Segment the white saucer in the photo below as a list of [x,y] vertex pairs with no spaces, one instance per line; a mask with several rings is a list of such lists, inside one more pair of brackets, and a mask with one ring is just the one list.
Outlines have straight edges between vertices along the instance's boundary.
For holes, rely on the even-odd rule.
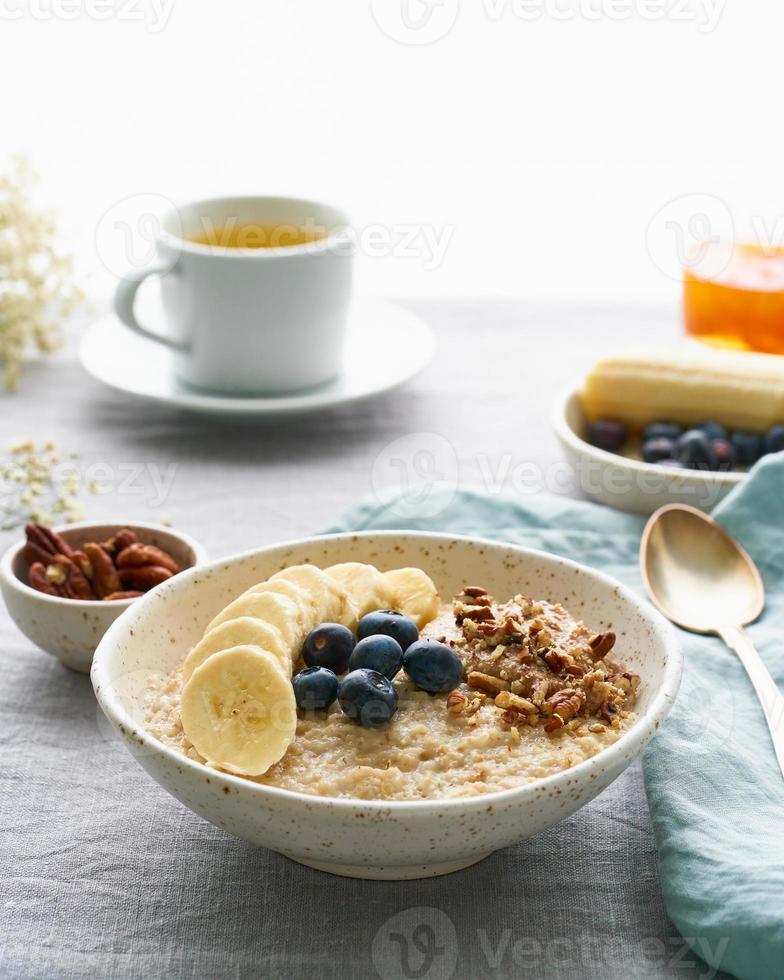
[[234,397],[210,394],[186,387],[174,376],[171,354],[166,350],[135,335],[111,313],[91,325],[81,341],[79,354],[82,365],[94,378],[116,390],[197,413],[226,416],[275,416],[300,414],[348,403],[393,389],[422,371],[434,357],[435,339],[430,326],[414,314],[392,305],[369,301],[356,301],[350,316],[344,370],[340,376],[320,387],[292,395],[265,397]]

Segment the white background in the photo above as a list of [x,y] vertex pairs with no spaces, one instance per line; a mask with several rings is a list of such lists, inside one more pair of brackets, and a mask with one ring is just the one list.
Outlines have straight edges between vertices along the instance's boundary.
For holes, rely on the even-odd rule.
[[[230,192],[289,192],[344,205],[360,229],[380,228],[392,243],[363,256],[359,275],[360,292],[400,296],[677,301],[678,228],[668,201],[686,196],[674,210],[685,238],[701,236],[706,212],[711,231],[784,237],[780,228],[784,126],[782,125],[781,38],[784,37],[784,6],[771,0],[524,0],[522,12],[503,0],[0,0],[2,151],[27,153],[43,178],[42,194],[60,210],[65,230],[97,292],[110,281],[106,214],[133,215],[161,196],[175,201]],[[450,242],[443,259],[436,265],[425,232]],[[403,13],[421,19],[422,29],[405,29]],[[413,249],[403,247],[402,235],[419,234]]]

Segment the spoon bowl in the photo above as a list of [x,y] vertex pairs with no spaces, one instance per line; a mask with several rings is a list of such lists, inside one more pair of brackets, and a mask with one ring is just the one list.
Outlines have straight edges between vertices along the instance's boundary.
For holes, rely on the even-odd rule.
[[764,586],[760,573],[750,556],[730,534],[708,516],[687,505],[672,504],[661,508],[650,518],[642,537],[640,555],[642,575],[651,600],[664,615],[678,625],[690,631],[703,634],[717,634],[739,658],[755,690],[763,710],[780,770],[784,776],[784,698],[744,628],[759,617],[765,606]]
[[756,620],[764,609],[764,586],[758,570],[749,555],[727,531],[703,512],[685,505],[669,505],[656,512],[645,529],[641,547],[642,571],[646,587],[654,603],[665,616],[687,630],[705,634],[719,632],[722,628],[746,625]]

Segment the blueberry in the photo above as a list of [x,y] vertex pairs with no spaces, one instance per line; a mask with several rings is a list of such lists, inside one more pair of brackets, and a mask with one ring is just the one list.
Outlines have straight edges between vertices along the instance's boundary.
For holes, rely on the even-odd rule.
[[739,465],[747,467],[753,466],[759,459],[763,453],[764,449],[764,442],[763,437],[757,434],[749,432],[736,431],[732,435],[730,439],[736,453]]
[[727,472],[735,470],[737,463],[737,454],[735,449],[731,442],[726,439],[714,439],[711,444],[718,461],[717,469],[723,472]]
[[718,466],[718,460],[710,440],[702,430],[696,429],[688,431],[681,436],[676,445],[677,453],[676,457],[686,468],[704,470],[716,470]]
[[353,634],[347,627],[332,623],[323,623],[315,628],[305,639],[303,649],[303,659],[307,666],[325,667],[337,674],[341,674],[346,671],[349,659],[356,642]]
[[669,459],[674,457],[676,452],[676,444],[673,439],[665,437],[657,437],[646,441],[642,444],[642,456],[644,461],[648,463],[658,463],[665,459]]
[[727,439],[728,435],[726,427],[721,424],[714,421],[707,421],[695,426],[697,430],[701,431],[707,436],[709,440]]
[[379,634],[367,637],[359,641],[352,652],[349,662],[349,670],[353,671],[362,668],[370,669],[382,674],[391,680],[395,677],[402,667],[403,659],[403,652],[401,646],[393,637]]
[[338,695],[338,699],[343,712],[350,718],[369,728],[380,728],[390,720],[397,710],[398,704],[398,696],[390,680],[376,671],[365,669],[357,669],[346,675],[340,683]]
[[658,465],[673,469],[684,469],[686,468],[683,463],[676,459],[664,459],[660,461]]
[[655,439],[663,438],[675,441],[683,434],[683,427],[677,423],[665,422],[654,422],[645,427],[642,434],[642,443]]
[[361,640],[374,635],[387,635],[396,640],[403,651],[419,639],[419,632],[417,626],[411,619],[396,611],[388,610],[369,613],[360,620],[357,632],[358,638]]
[[297,706],[305,711],[320,710],[328,707],[337,699],[339,683],[336,673],[324,667],[310,667],[300,672],[294,677],[292,682]]
[[463,674],[463,664],[458,655],[447,645],[431,639],[423,639],[414,644],[405,652],[403,664],[405,671],[417,687],[432,694],[451,691],[460,684]]
[[765,437],[764,446],[765,453],[776,453],[784,450],[784,425],[775,425],[770,429]]
[[614,420],[600,420],[590,424],[588,428],[588,441],[598,448],[615,453],[620,451],[627,439],[627,430],[622,422]]

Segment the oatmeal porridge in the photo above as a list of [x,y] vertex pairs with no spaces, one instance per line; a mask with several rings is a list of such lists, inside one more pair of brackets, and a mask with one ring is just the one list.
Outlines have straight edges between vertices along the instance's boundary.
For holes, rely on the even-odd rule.
[[[153,736],[192,759],[242,775],[258,783],[323,796],[366,799],[409,800],[466,797],[517,787],[575,766],[613,744],[632,724],[639,681],[616,656],[614,633],[594,633],[560,605],[521,596],[499,601],[479,586],[468,586],[450,602],[442,603],[428,577],[418,570],[399,570],[386,581],[404,584],[385,592],[383,572],[353,565],[292,575],[280,588],[250,590],[209,626],[204,639],[170,676],[150,679],[146,702],[146,728]],[[306,583],[317,600],[313,608],[297,594]],[[228,740],[233,748],[227,755],[213,749],[217,739],[221,751]],[[252,612],[269,618],[257,628]]]

